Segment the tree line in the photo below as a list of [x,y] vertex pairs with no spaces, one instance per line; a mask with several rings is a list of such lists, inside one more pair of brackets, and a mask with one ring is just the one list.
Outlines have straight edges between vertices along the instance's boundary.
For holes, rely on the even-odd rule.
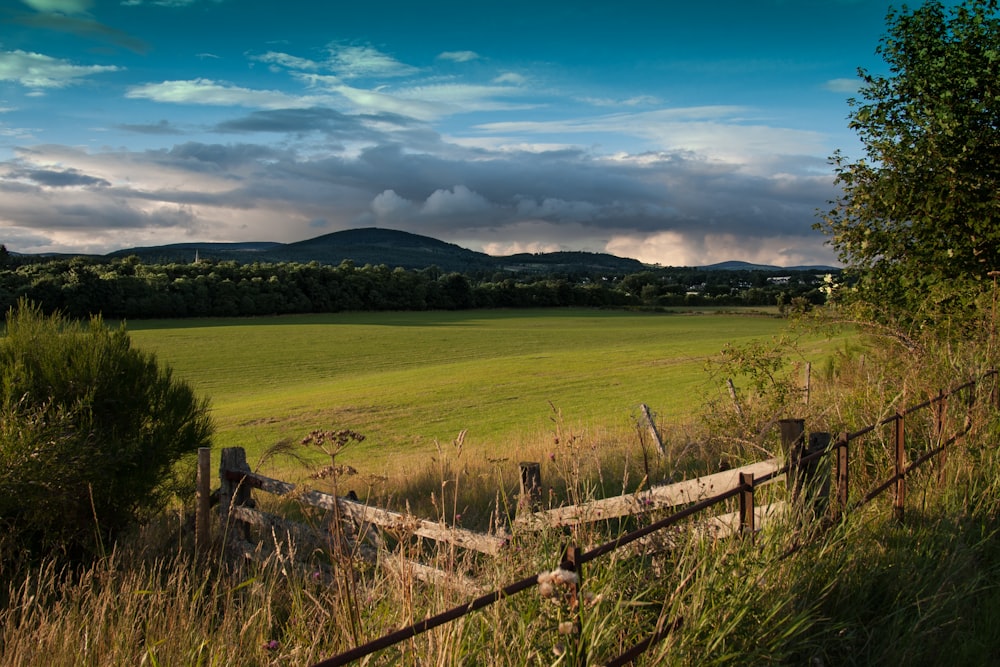
[[61,312],[80,319],[96,314],[115,319],[222,317],[353,311],[560,307],[780,306],[802,309],[823,302],[822,277],[812,272],[791,272],[777,280],[774,272],[702,270],[687,268],[656,268],[620,276],[581,272],[547,273],[486,272],[466,274],[442,271],[435,267],[417,270],[375,265],[300,263],[251,263],[205,260],[188,263],[146,264],[134,256],[119,258],[79,257],[29,260],[6,255],[6,265],[0,268],[0,307],[8,311],[22,297],[40,305],[47,312]]

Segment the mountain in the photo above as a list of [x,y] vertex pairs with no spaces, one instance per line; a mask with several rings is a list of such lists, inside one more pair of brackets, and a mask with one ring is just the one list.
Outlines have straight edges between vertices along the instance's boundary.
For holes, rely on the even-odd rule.
[[741,261],[727,261],[719,263],[697,267],[702,270],[747,271],[799,272],[804,271],[831,272],[838,272],[842,270],[836,267],[821,265],[810,265],[783,267],[771,265],[764,265],[749,263]]

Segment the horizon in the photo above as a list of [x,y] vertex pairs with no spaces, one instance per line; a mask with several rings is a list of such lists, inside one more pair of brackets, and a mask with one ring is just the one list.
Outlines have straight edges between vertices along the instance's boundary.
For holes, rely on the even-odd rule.
[[495,256],[530,252],[595,251],[670,266],[708,265],[728,260],[771,265],[837,265],[832,250],[812,225],[836,195],[828,157],[838,150],[857,155],[861,145],[847,127],[848,99],[858,87],[857,67],[880,73],[883,64],[875,52],[890,3],[882,0],[765,0],[754,4],[724,0],[709,8],[686,3],[508,2],[501,8],[442,0],[421,5],[391,0],[376,7],[323,5],[287,0],[278,8],[265,0],[16,0],[0,9],[0,188],[0,241],[14,252],[101,254],[120,248],[190,242],[243,242],[269,238],[286,244],[345,229],[378,226],[428,236]]

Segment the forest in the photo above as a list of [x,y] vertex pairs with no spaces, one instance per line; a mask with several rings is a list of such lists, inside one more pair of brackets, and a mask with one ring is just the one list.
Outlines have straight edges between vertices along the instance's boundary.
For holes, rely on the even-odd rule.
[[135,255],[121,258],[26,258],[3,252],[0,274],[0,306],[6,312],[22,297],[40,305],[48,312],[58,311],[74,318],[100,314],[108,318],[164,318],[249,316],[350,311],[425,310],[582,306],[593,307],[701,307],[774,306],[802,310],[824,302],[823,275],[815,271],[719,270],[655,267],[633,273],[490,271],[463,273],[443,271],[434,266],[422,269],[391,268],[385,264],[357,266],[349,260],[333,265],[310,262],[249,263],[203,259],[186,263],[145,263]]

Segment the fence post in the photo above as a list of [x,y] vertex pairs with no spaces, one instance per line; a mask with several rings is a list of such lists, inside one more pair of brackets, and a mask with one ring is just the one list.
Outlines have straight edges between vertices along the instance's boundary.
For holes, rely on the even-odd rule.
[[836,448],[837,452],[836,467],[837,489],[837,511],[842,516],[847,510],[849,499],[849,442],[847,432],[842,432],[837,439]]
[[895,466],[896,480],[895,489],[894,512],[895,516],[898,521],[902,522],[904,517],[905,503],[905,483],[904,474],[906,462],[905,457],[905,419],[903,414],[897,412],[895,420]]
[[[828,460],[819,456],[805,464],[802,471],[803,481],[807,496],[806,500],[815,511],[817,515],[825,515],[829,505],[830,479],[830,465]],[[805,452],[807,456],[817,455],[828,450],[832,439],[831,433],[825,432],[813,432],[809,434],[808,445]]]
[[198,458],[196,482],[195,549],[196,553],[203,554],[207,552],[210,542],[210,511],[211,477],[210,469],[211,451],[208,447],[198,448]]
[[[224,526],[228,523],[231,507],[252,504],[251,486],[230,478],[238,475],[253,473],[247,464],[245,451],[242,447],[222,449],[220,461],[220,516]],[[244,538],[248,527],[239,521]],[[232,475],[226,473],[237,473]]]
[[660,456],[662,457],[666,456],[665,448],[660,435],[657,429],[652,415],[647,405],[644,403],[640,405],[640,409],[647,423],[648,429],[656,445]]
[[575,661],[578,666],[585,667],[586,663],[586,651],[583,634],[583,602],[581,598],[582,584],[582,569],[580,561],[581,552],[575,542],[570,542],[565,548],[560,562],[559,569],[575,573],[575,582],[568,583],[568,598],[569,608],[576,611],[576,619],[574,623],[577,640]]
[[799,465],[805,445],[804,440],[804,419],[784,419],[779,421],[779,425],[782,444],[788,464],[788,471],[786,482],[791,492],[793,501],[797,499],[801,490],[802,483]]
[[739,484],[741,488],[739,499],[740,530],[741,534],[753,537],[755,529],[754,486],[754,477],[753,473],[745,473],[741,472],[739,475]]
[[520,495],[518,501],[518,511],[533,512],[538,510],[541,502],[541,492],[542,486],[540,468],[540,463],[536,462],[519,462],[520,476]]
[[[937,446],[942,446],[946,439],[945,428],[948,399],[943,390],[939,389],[935,423],[935,437]],[[947,461],[948,451],[948,447],[942,447],[939,457],[938,464],[938,485],[942,487],[945,483],[945,469]]]

